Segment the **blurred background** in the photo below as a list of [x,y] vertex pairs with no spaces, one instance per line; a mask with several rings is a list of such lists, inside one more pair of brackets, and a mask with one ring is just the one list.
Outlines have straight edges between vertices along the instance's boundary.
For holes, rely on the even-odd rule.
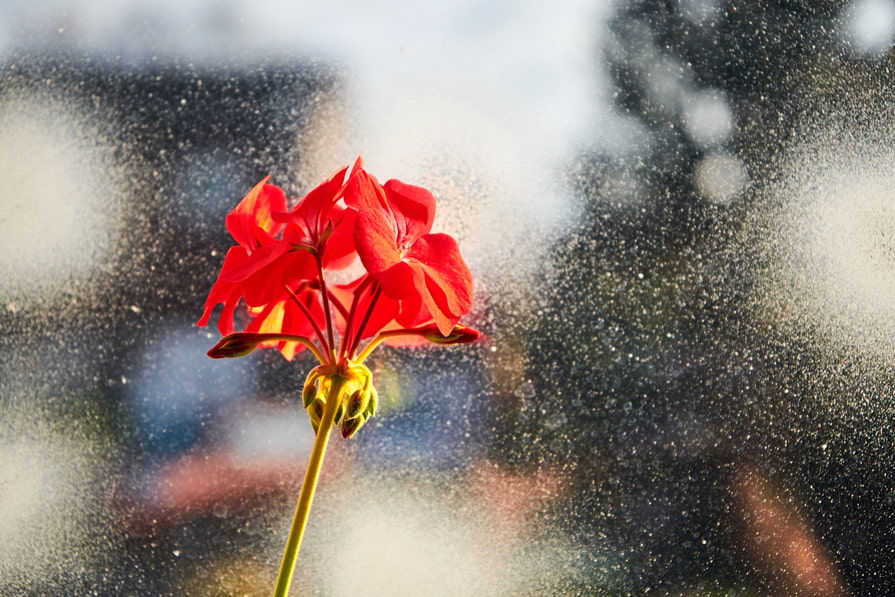
[[0,595],[268,595],[272,589],[313,436],[297,395],[311,361],[286,362],[275,352],[222,362],[206,358],[217,331],[194,326],[229,244],[224,215],[265,175],[297,197],[361,153],[371,173],[431,188],[440,202],[435,227],[456,236],[476,278],[476,307],[466,322],[486,333],[479,345],[435,349],[380,349],[372,363],[382,401],[381,413],[352,441],[332,441],[294,584],[295,595],[705,595],[873,595],[895,583],[895,427],[895,202],[894,1],[601,0],[400,2],[142,1],[0,1]]

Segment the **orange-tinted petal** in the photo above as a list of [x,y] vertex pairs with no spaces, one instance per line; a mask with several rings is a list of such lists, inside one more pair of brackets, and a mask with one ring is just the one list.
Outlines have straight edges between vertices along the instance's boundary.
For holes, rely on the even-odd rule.
[[236,242],[250,250],[256,249],[261,243],[259,239],[270,238],[283,226],[271,217],[274,212],[286,210],[287,201],[285,194],[282,189],[274,185],[267,184],[269,175],[256,185],[226,217],[226,227]]

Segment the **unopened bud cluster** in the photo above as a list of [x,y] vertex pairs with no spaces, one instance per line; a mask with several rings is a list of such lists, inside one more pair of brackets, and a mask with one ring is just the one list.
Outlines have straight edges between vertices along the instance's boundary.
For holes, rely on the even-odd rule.
[[[304,407],[308,412],[313,429],[316,435],[320,426],[328,399],[338,399],[333,425],[339,425],[343,438],[352,438],[368,419],[375,415],[379,401],[377,392],[372,383],[372,373],[364,364],[351,364],[335,370],[327,365],[316,366],[308,375],[303,388],[302,397]],[[342,383],[338,396],[332,398],[331,393],[335,376],[342,376]]]

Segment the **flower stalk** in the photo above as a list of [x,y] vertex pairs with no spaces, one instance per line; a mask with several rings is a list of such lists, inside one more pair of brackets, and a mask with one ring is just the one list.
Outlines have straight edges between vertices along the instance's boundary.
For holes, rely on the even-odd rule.
[[325,407],[317,432],[313,448],[310,456],[279,571],[273,597],[287,597],[310,512],[327,446],[338,408],[345,379],[340,376],[334,376]]

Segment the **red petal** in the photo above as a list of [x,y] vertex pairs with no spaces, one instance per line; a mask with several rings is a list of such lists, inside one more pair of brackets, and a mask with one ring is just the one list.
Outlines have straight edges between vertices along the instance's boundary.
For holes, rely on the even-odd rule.
[[225,272],[233,268],[242,266],[248,258],[246,248],[239,246],[229,249],[225,258],[221,273],[210,291],[205,304],[203,314],[196,325],[203,326],[207,325],[215,306],[220,303],[224,303],[224,310],[218,319],[218,327],[222,334],[226,335],[233,332],[233,314],[241,294],[237,285],[226,279]]
[[[429,234],[420,238],[413,246],[406,256],[407,261],[418,263],[425,275],[425,285],[427,292],[423,294],[424,301],[432,311],[441,332],[446,336],[462,315],[468,313],[472,306],[472,275],[461,255],[456,241],[447,234]],[[431,303],[426,298],[431,296]]]
[[222,269],[221,276],[228,281],[235,283],[241,282],[259,271],[287,252],[290,247],[281,241],[276,243],[261,246],[254,250],[251,254],[244,262]]
[[341,199],[345,189],[355,172],[354,167],[350,173],[347,166],[334,171],[328,179],[310,191],[287,213],[273,213],[273,219],[278,222],[285,223],[291,223],[301,228],[316,239],[323,231],[326,225],[329,211]]
[[423,299],[419,293],[415,293],[400,301],[401,309],[399,313],[396,317],[397,328],[410,328],[425,324],[433,320],[434,318],[431,312],[427,309],[423,303]]
[[[402,256],[397,245],[395,232],[381,210],[365,209],[358,212],[355,224],[354,241],[357,252],[363,264],[369,273],[375,276],[399,263]],[[388,293],[395,298],[401,297]]]
[[226,217],[226,227],[236,242],[252,251],[259,246],[259,237],[272,237],[282,225],[273,220],[272,213],[278,211],[285,211],[287,203],[285,193],[278,187],[265,183],[270,179],[269,175],[256,185]]
[[383,186],[395,220],[397,245],[411,246],[418,238],[430,231],[434,220],[436,201],[432,193],[424,188],[410,185],[394,179],[386,182]]
[[360,210],[381,210],[388,214],[390,211],[385,191],[376,178],[365,170],[361,169],[356,174],[346,188],[344,196],[346,204],[350,207]]
[[332,270],[344,269],[356,260],[356,252],[354,240],[355,223],[357,213],[353,210],[343,209],[333,218],[334,230],[330,237],[326,240],[323,255],[323,262],[325,267]]

